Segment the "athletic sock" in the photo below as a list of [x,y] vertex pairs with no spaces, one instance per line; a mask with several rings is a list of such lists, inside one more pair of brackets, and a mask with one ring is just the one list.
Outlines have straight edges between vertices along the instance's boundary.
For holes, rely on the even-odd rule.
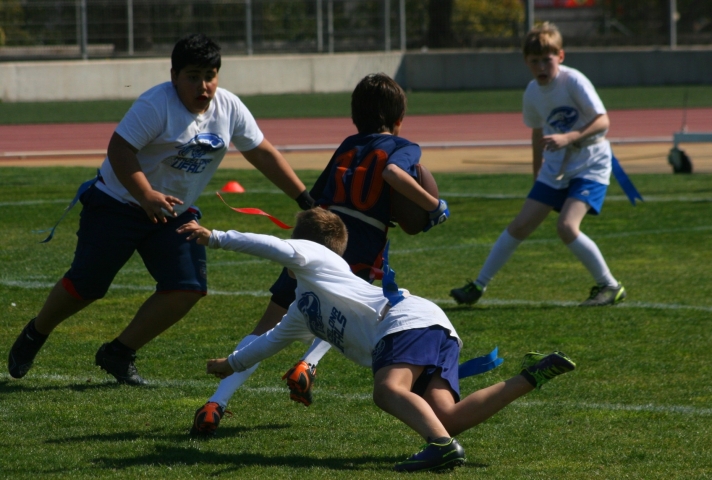
[[[259,362],[243,372],[236,372],[226,378],[221,380],[215,392],[208,402],[217,402],[221,407],[226,408],[230,399],[240,386],[252,375],[259,365]],[[238,350],[248,345],[258,337],[257,335],[248,335],[240,341],[236,348]]]
[[320,360],[326,353],[330,349],[331,345],[327,342],[316,339],[305,353],[301,360],[305,361],[308,365],[316,366]]
[[618,283],[611,273],[599,249],[595,243],[581,231],[578,237],[572,242],[567,245],[570,250],[584,266],[589,272],[598,286],[607,286],[616,287]]
[[41,333],[36,329],[35,324],[36,318],[35,316],[27,325],[27,329],[31,336],[37,340],[43,342],[48,338],[49,334],[46,335]]
[[475,284],[483,289],[483,290],[496,274],[506,263],[514,252],[523,241],[515,238],[505,229],[495,243],[478,275]]
[[109,348],[114,352],[123,355],[127,355],[134,354],[137,352],[125,345],[116,338],[108,344]]

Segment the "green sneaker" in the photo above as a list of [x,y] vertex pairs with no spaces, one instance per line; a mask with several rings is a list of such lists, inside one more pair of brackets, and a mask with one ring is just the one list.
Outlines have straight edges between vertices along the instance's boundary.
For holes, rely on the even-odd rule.
[[525,354],[521,365],[521,370],[531,367],[535,365],[540,361],[544,359],[548,355],[538,352],[530,352]]
[[477,302],[484,292],[484,289],[475,284],[472,280],[468,279],[466,285],[460,288],[455,288],[450,291],[450,296],[452,296],[458,304],[472,304]]
[[580,304],[579,306],[601,306],[614,305],[623,301],[626,297],[626,291],[622,284],[619,283],[616,287],[602,286],[597,285],[591,288],[589,298]]
[[526,354],[523,360],[521,373],[536,389],[540,389],[542,385],[557,376],[574,370],[576,366],[574,362],[562,352],[557,351],[547,355],[536,352],[531,352]]
[[465,463],[465,452],[456,439],[444,437],[433,441],[423,446],[421,450],[404,461],[397,463],[394,467],[395,471],[411,472],[425,470],[432,470],[430,471],[449,469],[459,466]]

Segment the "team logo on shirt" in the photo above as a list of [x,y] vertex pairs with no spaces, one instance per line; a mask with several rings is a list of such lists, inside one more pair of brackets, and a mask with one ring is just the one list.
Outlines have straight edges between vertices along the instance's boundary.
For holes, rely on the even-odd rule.
[[201,173],[213,159],[210,153],[224,149],[226,144],[219,135],[212,133],[200,133],[194,137],[188,142],[178,147],[178,155],[172,159],[171,167],[191,173]]
[[324,323],[321,314],[321,310],[319,298],[312,292],[304,292],[298,302],[297,307],[307,320],[310,331],[320,338],[325,340],[325,332]]
[[571,107],[566,106],[562,107],[558,107],[551,112],[547,119],[547,123],[554,129],[559,132],[564,133],[571,131],[579,116],[578,111]]

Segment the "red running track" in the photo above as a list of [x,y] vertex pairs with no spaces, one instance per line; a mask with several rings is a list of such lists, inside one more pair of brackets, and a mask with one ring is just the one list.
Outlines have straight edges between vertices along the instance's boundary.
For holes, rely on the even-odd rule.
[[[457,143],[515,144],[528,143],[531,131],[523,125],[521,113],[494,113],[490,114],[424,115],[406,116],[401,133],[406,138],[422,145],[452,143],[457,147]],[[90,124],[53,124],[0,126],[0,158],[42,154],[83,154],[104,152],[115,127],[116,123],[94,123]],[[673,133],[680,131],[685,119],[688,131],[712,132],[712,108],[688,109],[686,113],[680,109],[621,110],[609,112],[611,127],[608,137],[613,141],[672,142]],[[268,139],[275,145],[282,148],[313,146],[327,146],[331,148],[339,143],[347,136],[356,132],[349,118],[317,118],[313,119],[258,119],[258,123]]]

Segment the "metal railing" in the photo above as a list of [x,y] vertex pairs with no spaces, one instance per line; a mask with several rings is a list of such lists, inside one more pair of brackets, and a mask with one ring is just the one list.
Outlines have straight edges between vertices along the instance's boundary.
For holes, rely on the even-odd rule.
[[[518,47],[528,27],[535,22],[551,19],[561,28],[567,46],[613,46],[636,45],[675,46],[689,44],[712,45],[712,1],[674,0],[643,2],[636,0],[497,0],[486,2],[471,0],[0,0],[0,60],[48,58],[95,58],[168,55],[177,39],[189,32],[204,32],[220,43],[225,54],[316,53],[404,50],[441,48]],[[568,3],[584,6],[579,8],[563,8]]]

